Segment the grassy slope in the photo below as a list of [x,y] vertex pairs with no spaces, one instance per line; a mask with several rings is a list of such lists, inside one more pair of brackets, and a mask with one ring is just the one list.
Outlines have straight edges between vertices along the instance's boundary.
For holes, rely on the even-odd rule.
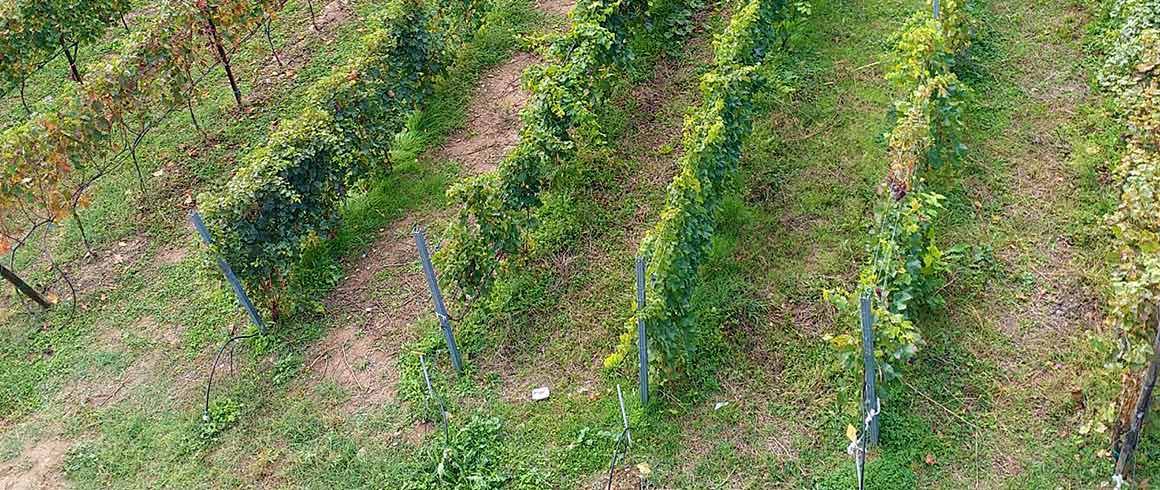
[[[142,210],[124,206],[125,195],[132,197],[137,183],[130,169],[103,184],[93,206],[84,213],[99,252],[92,264],[78,264],[73,273],[79,278],[92,276],[75,316],[64,309],[48,315],[14,316],[0,327],[6,341],[0,349],[0,369],[2,373],[0,459],[7,460],[19,455],[24,445],[64,439],[72,448],[64,472],[81,487],[160,485],[230,487],[256,476],[247,470],[236,473],[233,459],[216,459],[214,455],[253,450],[254,434],[286,434],[255,423],[254,432],[232,433],[232,444],[246,443],[245,448],[216,447],[216,439],[200,436],[200,392],[210,357],[209,344],[219,342],[225,330],[245,324],[230,293],[220,287],[216,274],[200,255],[186,252],[196,244],[185,224],[181,193],[194,194],[225,179],[237,154],[260,142],[274,120],[293,115],[300,105],[298,94],[358,48],[362,24],[356,17],[307,47],[309,56],[289,77],[264,93],[264,103],[238,118],[227,85],[211,83],[198,111],[202,126],[214,129],[214,143],[204,145],[187,119],[176,117],[152,136],[141,153],[147,174],[161,169],[149,183],[147,203],[163,200],[166,205]],[[455,168],[433,163],[399,169],[350,203],[347,216],[352,224],[333,245],[337,254],[322,253],[320,270],[336,271],[335,258],[366,245],[366,232],[390,222],[405,209],[438,204]],[[435,143],[464,119],[463,106],[481,70],[503,59],[518,42],[516,35],[542,22],[526,2],[503,3],[473,50],[466,49],[425,124]],[[244,406],[232,405],[235,414],[251,420],[269,412],[301,417],[301,410],[259,407],[259,400],[285,398],[286,385],[269,385],[268,361],[276,364],[278,373],[302,368],[294,339],[316,337],[319,325],[306,323],[287,327],[285,345],[262,343],[240,363],[244,373],[225,383],[229,401],[244,400]],[[243,93],[259,67],[273,62],[257,37],[235,60],[237,73],[244,73]],[[307,32],[306,4],[291,2],[280,18],[283,30],[274,37],[280,43]],[[60,247],[74,253],[80,248],[73,227]],[[378,8],[373,1],[354,4],[360,16]]]
[[[182,328],[186,335],[203,343],[205,334],[223,319],[227,297],[202,298],[208,294],[189,280],[197,264],[190,260],[179,264],[158,263],[157,256],[166,248],[194,243],[185,225],[183,192],[193,193],[222,179],[238,153],[260,142],[272,122],[294,113],[294,94],[322,75],[333,62],[346,56],[341,49],[350,49],[358,35],[354,25],[346,24],[337,34],[339,41],[326,43],[320,38],[313,44],[315,51],[297,72],[270,88],[266,105],[257,107],[249,117],[238,117],[232,111],[233,102],[223,78],[206,82],[208,93],[197,109],[203,126],[214,128],[214,144],[204,144],[186,117],[179,113],[145,140],[140,154],[146,176],[160,170],[147,184],[148,198],[139,202],[166,202],[168,206],[125,206],[126,200],[140,199],[136,178],[130,168],[105,180],[94,195],[93,206],[82,212],[100,257],[92,263],[72,260],[84,253],[75,226],[64,226],[65,236],[55,257],[90,291],[79,307],[80,315],[73,317],[66,312],[30,317],[27,322],[7,323],[13,342],[5,345],[5,362],[29,350],[43,351],[44,358],[4,371],[20,381],[6,388],[26,392],[5,399],[6,420],[25,414],[24,409],[10,410],[11,404],[36,406],[41,400],[34,384],[43,381],[50,371],[57,375],[75,365],[60,354],[75,354],[94,333],[94,324],[120,326],[150,312],[158,322],[192,323],[191,328]],[[235,59],[237,72],[251,74],[259,67],[272,63],[264,43],[251,42]],[[306,21],[305,5],[291,1],[283,12],[275,42],[285,42],[291,33],[298,34]],[[31,324],[62,327],[46,339],[30,328]],[[57,284],[57,292],[65,295],[64,284]],[[184,152],[184,148],[200,149],[192,155]],[[254,80],[247,75],[242,84]]]
[[[1085,387],[1079,378],[1099,366],[1085,333],[1099,326],[1098,297],[1104,278],[1098,217],[1109,205],[1097,178],[1114,151],[1116,127],[1101,112],[1086,87],[1092,66],[1079,48],[1091,14],[1080,1],[1030,3],[991,1],[978,4],[979,38],[964,76],[977,93],[968,108],[966,143],[972,150],[964,163],[933,178],[934,187],[950,197],[941,234],[946,249],[955,244],[971,245],[945,293],[949,305],[919,322],[929,343],[904,376],[910,385],[895,387],[885,408],[882,448],[868,471],[875,488],[1034,488],[1085,487],[1103,476],[1108,461],[1096,459],[1075,431],[1091,413],[1080,413],[1071,391]],[[911,2],[839,3],[821,9],[808,57],[817,85],[809,84],[757,134],[751,149],[746,201],[737,211],[737,230],[721,241],[737,264],[720,259],[713,282],[718,298],[743,297],[754,306],[723,300],[716,308],[737,311],[724,330],[731,367],[721,372],[724,395],[740,402],[739,414],[720,415],[700,406],[696,439],[725,436],[706,448],[707,457],[693,465],[701,483],[729,478],[755,486],[844,488],[852,478],[841,429],[856,418],[836,413],[835,395],[823,378],[828,360],[819,336],[834,329],[817,295],[822,287],[852,284],[863,256],[864,226],[885,159],[878,139],[890,95],[876,67],[865,68],[885,52],[884,38],[915,5]],[[768,467],[768,472],[730,478],[739,461]]]
[[[928,346],[905,374],[908,386],[895,386],[883,422],[883,446],[869,467],[873,488],[1082,488],[1106,477],[1108,459],[1098,459],[1099,439],[1078,435],[1079,427],[1093,416],[1079,400],[1106,396],[1106,386],[1089,386],[1085,378],[1099,367],[1099,356],[1088,343],[1088,333],[1099,328],[1098,300],[1105,279],[1100,218],[1111,203],[1100,177],[1115,156],[1117,130],[1087,88],[1094,62],[1081,49],[1085,28],[1096,13],[1079,1],[1027,3],[992,1],[978,5],[979,38],[964,76],[977,92],[969,107],[966,162],[933,178],[934,187],[950,197],[943,225],[944,246],[970,244],[947,290],[948,307],[923,318]],[[810,26],[800,64],[784,70],[799,91],[787,99],[772,99],[770,117],[759,125],[749,144],[742,196],[725,215],[726,225],[698,300],[702,323],[722,326],[723,339],[706,343],[720,368],[709,384],[721,387],[709,400],[681,406],[649,429],[645,453],[663,483],[687,489],[715,485],[740,488],[847,488],[853,479],[841,429],[850,422],[827,379],[829,358],[820,336],[835,329],[818,296],[822,288],[852,284],[864,256],[865,224],[885,160],[879,136],[892,92],[882,80],[879,62],[888,48],[885,37],[916,7],[912,2],[824,3]],[[716,401],[730,401],[721,411],[712,409]]]
[[[979,7],[980,39],[966,77],[978,94],[969,107],[968,161],[933,182],[951,198],[943,229],[946,242],[978,245],[947,291],[949,307],[923,321],[929,344],[886,409],[882,449],[870,466],[875,488],[1084,488],[1101,477],[1106,466],[1076,432],[1086,417],[1071,394],[1096,361],[1085,341],[1103,280],[1098,216],[1109,204],[1098,178],[1115,151],[1115,130],[1085,88],[1090,67],[1079,48],[1083,25],[1091,18],[1080,1],[1026,3],[992,0]],[[779,71],[797,92],[764,100],[769,110],[750,139],[739,197],[732,202],[698,305],[703,323],[722,327],[722,337],[705,342],[715,370],[695,390],[660,414],[642,415],[627,392],[636,432],[633,462],[649,462],[662,485],[679,488],[847,488],[852,474],[841,429],[850,421],[826,377],[829,358],[820,336],[835,329],[818,297],[822,288],[851,284],[864,255],[865,223],[884,164],[880,135],[892,93],[880,76],[887,37],[916,2],[852,2],[819,2],[797,56]],[[150,239],[142,254],[116,270],[118,281],[78,316],[23,319],[3,327],[16,341],[0,350],[1,380],[15,401],[0,440],[0,460],[15,456],[28,440],[59,438],[75,441],[64,469],[82,487],[157,485],[223,487],[255,484],[345,488],[413,482],[438,459],[439,437],[424,423],[414,360],[403,359],[402,397],[413,402],[344,412],[349,394],[336,385],[298,380],[306,350],[331,322],[312,318],[285,326],[279,344],[257,343],[217,390],[217,413],[241,418],[234,428],[200,437],[198,398],[208,342],[221,336],[221,325],[241,323],[228,294],[201,277],[199,257],[159,265],[156,258],[173,245],[191,246],[177,209],[145,214],[142,226],[113,203],[136,183],[127,172],[88,215],[105,226],[97,241],[109,245],[141,231]],[[671,173],[679,116],[694,99],[695,75],[703,68],[706,33],[699,33],[685,55],[636,76],[642,86],[661,85],[658,91],[626,90],[605,119],[618,144],[611,154],[587,150],[547,209],[561,219],[542,233],[543,250],[522,270],[505,277],[488,319],[465,322],[464,342],[474,361],[469,378],[455,382],[441,365],[435,383],[450,398],[453,426],[474,429],[460,436],[528,484],[581,485],[604,471],[618,422],[614,383],[635,384],[628,372],[601,378],[598,365],[620,331],[629,301],[630,251],[654,219]],[[442,190],[456,173],[438,161],[403,170],[351,204],[344,235],[310,272],[341,271],[333,257],[360,251],[370,233],[405,214],[442,207]],[[277,94],[255,118],[223,125],[230,96],[218,85],[201,121],[227,141],[192,162],[195,187],[219,179],[236,151],[258,141],[272,120],[295,111],[291,89]],[[435,112],[454,122],[479,65],[495,63],[515,40],[500,36],[494,52],[478,54]],[[295,87],[319,75],[355,45],[352,28],[312,63]],[[152,145],[151,163],[192,138],[181,122]],[[406,350],[439,351],[433,324],[425,321],[411,327],[424,334]],[[552,402],[527,404],[525,387],[543,383],[553,386]],[[439,135],[454,125],[437,116],[429,123]],[[711,32],[722,28],[719,15],[704,19]],[[123,376],[136,381],[114,393]]]

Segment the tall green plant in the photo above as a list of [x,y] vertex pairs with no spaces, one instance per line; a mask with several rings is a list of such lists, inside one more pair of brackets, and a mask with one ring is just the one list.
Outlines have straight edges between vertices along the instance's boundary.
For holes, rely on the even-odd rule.
[[333,236],[340,223],[340,210],[348,189],[376,170],[385,171],[390,147],[395,135],[404,129],[409,116],[432,92],[433,83],[444,71],[446,52],[443,39],[432,22],[434,12],[418,0],[393,0],[371,24],[375,29],[364,37],[361,53],[310,88],[308,108],[295,118],[283,122],[267,142],[244,157],[238,170],[221,191],[201,194],[198,199],[207,224],[216,239],[215,250],[228,261],[244,284],[262,300],[276,318],[281,316],[287,277],[310,243]]
[[[646,262],[646,305],[635,315],[645,322],[650,357],[666,379],[675,379],[692,364],[696,356],[698,339],[703,334],[691,311],[691,299],[700,282],[700,268],[708,260],[720,210],[730,182],[736,174],[744,141],[751,132],[755,95],[767,82],[759,69],[766,58],[781,42],[785,33],[777,29],[792,13],[788,2],[781,0],[752,0],[734,14],[727,29],[714,40],[715,67],[701,78],[702,104],[686,121],[683,143],[684,151],[678,163],[680,171],[671,184],[660,221],[644,239],[639,252]],[[605,360],[606,368],[619,364],[634,346],[636,318],[633,318],[614,353]]]
[[495,274],[506,258],[519,253],[525,244],[527,232],[535,224],[532,211],[541,205],[540,194],[549,184],[556,165],[574,154],[576,135],[601,143],[604,138],[597,121],[595,109],[607,99],[608,80],[616,67],[633,59],[627,49],[628,23],[641,7],[635,0],[584,0],[572,12],[573,25],[569,32],[549,46],[546,63],[530,67],[525,75],[526,87],[532,95],[520,115],[523,122],[519,143],[501,163],[496,173],[483,175],[456,186],[450,192],[451,200],[460,204],[460,211],[449,231],[450,243],[439,252],[443,272],[452,277],[464,296],[477,297],[489,290]]
[[[851,332],[827,337],[838,353],[839,363],[849,372],[859,371],[861,364],[861,335],[857,333],[859,296],[869,295],[874,319],[874,348],[881,376],[887,380],[897,379],[900,366],[915,357],[923,342],[920,330],[915,324],[917,310],[941,306],[939,293],[947,267],[943,251],[937,246],[935,222],[942,209],[943,196],[925,188],[924,174],[960,158],[965,149],[959,139],[963,131],[962,106],[968,88],[955,74],[954,69],[970,44],[967,6],[960,1],[943,0],[938,20],[928,8],[915,14],[893,38],[892,64],[886,76],[905,96],[893,104],[889,115],[894,126],[885,134],[889,162],[881,198],[876,207],[868,245],[869,262],[861,271],[858,285],[853,291],[827,290],[822,296],[837,307],[841,324],[853,327]],[[861,385],[842,385],[844,391]]]

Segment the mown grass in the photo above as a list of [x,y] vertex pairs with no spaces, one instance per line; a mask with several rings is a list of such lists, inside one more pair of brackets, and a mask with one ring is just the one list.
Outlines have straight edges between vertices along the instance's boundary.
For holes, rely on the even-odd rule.
[[[255,342],[242,362],[244,374],[231,375],[213,412],[235,422],[208,428],[202,423],[198,400],[208,344],[220,342],[225,329],[243,325],[231,293],[224,289],[208,261],[199,255],[181,256],[175,264],[160,263],[160,251],[196,248],[179,201],[143,211],[123,204],[135,200],[136,177],[128,171],[102,183],[96,203],[83,214],[90,225],[90,235],[100,251],[112,256],[139,233],[148,244],[122,266],[99,270],[98,287],[85,293],[75,314],[63,308],[53,313],[18,317],[4,326],[6,339],[0,359],[5,381],[0,406],[5,432],[5,460],[17,456],[28,435],[42,433],[89,441],[75,447],[64,470],[80,487],[140,486],[139,475],[154,474],[158,485],[217,488],[239,484],[226,461],[208,468],[218,476],[206,478],[204,461],[222,433],[241,417],[251,421],[273,411],[254,411],[260,402],[285,396],[284,385],[302,366],[297,347],[319,335],[321,323],[309,320],[281,328],[279,340]],[[214,129],[215,144],[203,146],[189,122],[172,119],[141,152],[148,173],[164,165],[157,155],[172,155],[184,148],[200,148],[196,155],[182,156],[178,170],[203,175],[178,182],[168,173],[150,182],[150,192],[164,193],[170,185],[189,185],[188,193],[216,186],[226,176],[236,155],[261,141],[270,123],[295,112],[295,95],[357,49],[361,27],[357,20],[343,25],[330,41],[317,43],[310,59],[286,85],[290,90],[270,92],[268,106],[255,107],[234,121],[227,86],[215,86],[198,109],[202,126]],[[303,272],[313,277],[303,295],[317,299],[338,281],[340,256],[367,247],[375,229],[416,208],[442,206],[442,194],[457,170],[452,166],[411,165],[398,169],[349,201],[345,215],[350,225],[328,246],[312,253]],[[506,57],[519,44],[519,35],[547,22],[525,2],[501,2],[469,49],[460,51],[453,73],[439,89],[438,102],[427,110],[422,124],[432,145],[464,120],[464,103],[482,70]],[[235,57],[239,73],[269,62],[254,45],[251,58]],[[124,393],[58,393],[62,390],[112,389],[124,377]],[[305,21],[292,2],[281,19]],[[289,404],[287,413],[301,417],[313,406]],[[60,249],[80,248],[74,234],[61,242]],[[363,15],[377,8],[373,1],[355,4]],[[169,329],[181,333],[178,339],[163,338]],[[247,442],[254,433],[245,432],[235,440]],[[273,390],[264,380],[279,383]]]
[[[1073,403],[1073,391],[1087,386],[1058,373],[1097,373],[1101,354],[1085,344],[1089,332],[1098,331],[1098,302],[1103,280],[1101,215],[1109,209],[1111,194],[1099,178],[1108,158],[1114,158],[1117,128],[1087,89],[1095,55],[1081,50],[1084,28],[1094,14],[1073,1],[1022,5],[994,2],[978,5],[978,40],[963,76],[977,91],[970,104],[966,139],[973,150],[964,162],[935,176],[933,186],[950,197],[942,222],[944,246],[966,244],[947,289],[948,307],[922,318],[928,346],[904,375],[908,383],[889,385],[882,444],[871,461],[869,473],[874,488],[1049,488],[1091,485],[1106,477],[1107,459],[1097,456],[1098,440],[1076,431],[1092,414]],[[651,462],[658,484],[682,488],[723,487],[845,488],[853,483],[852,465],[844,451],[843,427],[856,421],[833,388],[823,334],[851,326],[833,326],[819,296],[823,288],[852,284],[864,254],[865,230],[885,163],[881,137],[893,91],[880,79],[887,36],[915,6],[900,2],[870,5],[830,4],[819,6],[802,50],[783,69],[792,94],[767,100],[771,114],[752,137],[738,197],[727,210],[706,283],[696,300],[699,322],[713,335],[703,340],[704,378],[664,402],[667,413],[641,427],[636,459]],[[516,315],[508,310],[501,325],[530,314],[532,325],[565,328],[592,305],[527,304],[518,298],[543,298],[550,282],[528,295],[526,275],[517,275]],[[630,295],[628,274],[596,270],[615,277],[599,290],[604,298]],[[565,353],[568,344],[557,336],[529,335],[527,349]],[[624,219],[624,211],[648,207],[648,195],[635,197],[610,215]],[[590,364],[587,350],[570,358],[553,359],[546,365]],[[598,314],[613,337],[624,315]],[[732,403],[732,414],[710,409],[718,399]],[[622,251],[598,241],[595,250]],[[623,238],[611,232],[605,240],[619,244]],[[1037,383],[1020,383],[1023,376],[1041,377]],[[1046,50],[1052,63],[1039,62]]]
[[[5,344],[5,360],[15,364],[4,372],[16,380],[24,379],[23,370],[45,372],[68,368],[71,351],[84,351],[86,339],[99,321],[119,325],[139,318],[130,315],[146,310],[161,321],[181,319],[194,325],[185,332],[192,338],[203,337],[234,314],[228,309],[231,299],[211,288],[193,289],[194,285],[208,285],[197,273],[197,262],[184,262],[173,268],[151,265],[158,252],[169,246],[189,246],[194,237],[183,223],[189,205],[179,191],[172,196],[174,186],[192,196],[200,188],[216,185],[226,176],[238,154],[259,143],[272,123],[297,111],[295,91],[271,89],[268,106],[253,108],[250,116],[238,117],[223,74],[220,80],[207,80],[207,93],[198,107],[200,123],[213,130],[214,145],[204,145],[187,117],[174,116],[145,139],[139,154],[147,177],[161,168],[162,172],[148,181],[147,196],[140,196],[136,175],[129,167],[103,181],[94,194],[92,206],[81,211],[90,239],[106,264],[122,252],[134,254],[123,258],[123,267],[86,267],[77,226],[64,226],[62,239],[53,242],[55,257],[72,275],[96,275],[97,290],[81,299],[76,316],[67,308],[50,315],[37,314],[24,322],[8,324],[13,341]],[[277,84],[302,90],[358,45],[357,23],[348,23],[329,35],[336,36],[331,42],[316,37],[315,51],[294,76]],[[254,41],[244,47],[234,58],[238,73],[247,73],[273,62],[264,43]],[[290,2],[282,13],[276,40],[283,42],[308,23],[305,3]],[[3,396],[0,408],[6,421],[22,416],[27,410],[9,411],[6,403],[25,404],[28,396]],[[38,399],[35,391],[52,392],[35,386],[45,379],[41,376],[15,383],[14,389]],[[215,313],[207,314],[191,301],[208,295],[215,299],[201,303]],[[67,299],[67,286],[58,280],[53,289]],[[146,241],[143,249],[124,246],[136,238]],[[357,4],[362,16],[373,10],[373,4]],[[25,357],[27,352],[41,352],[44,358]],[[15,292],[6,289],[4,293],[16,302]],[[184,153],[183,148],[201,149],[194,154]],[[254,96],[247,85],[245,93]],[[153,206],[163,200],[167,205]],[[190,346],[195,350],[205,344]]]
[[[640,407],[632,365],[607,373],[599,365],[623,331],[631,302],[631,256],[640,237],[657,218],[679,135],[641,142],[651,128],[679,132],[679,117],[696,100],[695,79],[708,65],[703,44],[724,26],[729,6],[712,4],[698,19],[704,27],[683,51],[639,35],[633,43],[641,58],[602,115],[611,148],[587,147],[560,175],[543,211],[535,253],[502,276],[492,296],[456,325],[468,362],[468,376],[453,376],[433,318],[413,326],[420,339],[402,349],[399,403],[349,410],[350,391],[333,382],[303,383],[310,347],[343,320],[306,309],[271,338],[246,343],[234,373],[226,372],[214,390],[213,425],[202,422],[200,400],[208,347],[245,321],[205,258],[194,255],[169,266],[155,262],[162,249],[195,247],[179,206],[140,211],[122,205],[137,184],[131,171],[109,182],[86,218],[100,247],[141,234],[149,241],[142,256],[115,270],[116,282],[86,297],[77,314],[15,315],[0,330],[14,339],[0,347],[0,461],[11,460],[32,440],[57,437],[74,441],[62,471],[79,488],[380,487],[465,488],[469,476],[482,488],[587,488],[604,475],[621,422],[614,387],[623,385],[633,430],[632,462],[651,465],[654,486],[665,488],[851,488],[854,476],[843,432],[856,419],[834,386],[847,375],[836,374],[823,335],[854,327],[834,324],[820,291],[853,284],[865,253],[866,228],[886,162],[881,136],[894,92],[882,78],[888,37],[918,5],[910,1],[860,2],[817,2],[797,47],[769,68],[779,82],[760,101],[764,114],[757,123],[694,307],[704,330],[700,368],[683,386],[656,386],[654,410]],[[1087,88],[1099,54],[1082,48],[1084,27],[1097,17],[1079,0],[1027,3],[990,0],[976,5],[977,38],[963,76],[976,92],[968,105],[967,159],[935,176],[932,186],[949,197],[940,225],[940,246],[967,245],[946,289],[947,307],[921,318],[927,344],[900,384],[888,385],[880,445],[868,465],[869,488],[1091,488],[1111,471],[1098,436],[1079,434],[1096,401],[1115,389],[1099,378],[1098,302],[1105,275],[1102,217],[1114,201],[1104,177],[1118,149],[1118,127]],[[198,139],[186,122],[176,119],[149,144],[146,171],[180,168],[183,184],[199,190],[224,179],[236,154],[261,141],[271,122],[296,111],[294,94],[357,48],[356,20],[251,117],[234,120],[227,88],[218,83],[198,115],[220,140],[191,158],[178,150]],[[459,170],[447,162],[423,159],[396,170],[349,201],[341,235],[308,255],[295,284],[308,303],[321,301],[343,278],[343,260],[366,251],[378,230],[409,214],[441,209]],[[498,3],[487,30],[465,51],[421,125],[435,146],[462,124],[469,95],[481,72],[551,23],[519,0]],[[436,390],[448,401],[451,439],[444,442],[413,352],[428,353]],[[636,96],[659,74],[679,79],[654,108]],[[521,389],[528,383],[550,384],[552,399],[532,404]],[[1157,469],[1149,438],[1138,474],[1151,477]],[[146,195],[164,196],[172,174],[164,172]],[[263,63],[263,44],[255,42],[242,64]],[[135,379],[108,403],[100,404],[123,376]],[[60,248],[76,251],[79,239],[71,227]],[[290,17],[302,20],[302,5],[291,4]],[[375,2],[359,2],[360,13],[373,10]],[[176,341],[158,333],[175,326]]]

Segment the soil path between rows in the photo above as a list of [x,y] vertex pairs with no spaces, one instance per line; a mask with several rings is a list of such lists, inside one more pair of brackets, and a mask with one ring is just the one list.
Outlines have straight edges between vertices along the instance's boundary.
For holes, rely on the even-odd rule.
[[66,488],[58,469],[63,462],[66,453],[70,445],[69,441],[57,439],[43,439],[25,448],[22,455],[9,462],[0,464],[0,490],[45,490]]
[[[963,323],[974,323],[1003,337],[1004,344],[968,341],[975,353],[998,367],[992,386],[979,388],[994,395],[989,415],[996,418],[996,430],[986,436],[985,446],[992,446],[989,465],[993,482],[975,480],[973,489],[1015,481],[1033,467],[1052,464],[1050,453],[1036,449],[1042,444],[1039,431],[1031,429],[1071,403],[1085,367],[1061,362],[1064,352],[1082,352],[1086,333],[1101,325],[1099,290],[1086,277],[1103,267],[1097,254],[1074,243],[1075,213],[1082,209],[1079,176],[1071,161],[1072,144],[1067,135],[1080,107],[1092,100],[1080,45],[1089,12],[1062,2],[1019,3],[995,1],[986,15],[1009,22],[997,22],[1010,55],[986,68],[997,80],[991,91],[1007,85],[1017,88],[1015,103],[1007,107],[1001,101],[991,106],[999,113],[1009,112],[1010,122],[1000,138],[983,141],[977,150],[986,160],[1001,162],[999,177],[1009,185],[1009,202],[990,223],[981,226],[983,235],[996,244],[995,254],[1005,269],[1024,278],[1025,290],[993,283],[984,294],[987,304],[964,305]],[[971,200],[987,202],[994,198],[981,184]],[[1074,430],[1072,420],[1049,428],[1062,435]],[[962,393],[969,400],[982,394]]]
[[540,323],[565,325],[542,338],[507,342],[478,359],[482,372],[497,373],[501,380],[503,398],[511,403],[527,399],[533,387],[549,386],[554,390],[570,387],[594,397],[604,357],[608,354],[608,327],[622,311],[596,305],[619,304],[617,294],[626,291],[622,285],[631,284],[631,267],[623,261],[622,251],[636,250],[640,240],[659,217],[667,186],[678,170],[684,112],[697,99],[696,64],[710,62],[712,55],[707,33],[700,31],[688,40],[684,54],[659,61],[650,79],[634,87],[625,102],[630,113],[626,135],[615,148],[617,159],[634,162],[633,167],[617,178],[618,186],[597,193],[591,197],[610,209],[628,206],[623,212],[630,217],[627,221],[609,224],[605,231],[590,237],[574,249],[567,249],[551,259],[557,284],[548,294],[560,294],[559,309],[547,313],[558,318],[544,318]]
[[[139,267],[150,269],[173,266],[187,258],[189,243],[166,246],[151,257],[149,239],[140,236],[123,239],[100,249],[93,256],[64,265],[77,292],[80,310],[95,308],[106,299],[104,292],[114,289],[117,282]],[[255,90],[247,96],[247,103],[260,105],[269,99],[273,91],[293,78],[294,74],[309,63],[319,43],[329,43],[343,25],[358,19],[347,0],[333,0],[318,8],[316,29],[309,18],[288,43],[278,50],[283,65],[275,62],[272,55],[269,63],[260,64],[254,73]],[[163,360],[172,354],[180,338],[175,326],[165,326],[163,338],[151,338],[159,346],[142,354],[119,376],[99,376],[92,379],[69,380],[56,395],[53,403],[61,404],[70,415],[89,409],[113,406],[129,397],[134,390],[167,364]],[[58,430],[50,430],[30,442],[12,459],[0,462],[0,490],[50,489],[67,488],[61,467],[73,442],[69,438],[53,436]],[[111,352],[123,349],[119,327],[106,325],[97,343]],[[151,333],[161,328],[147,316],[125,327],[126,331]],[[47,293],[71,301],[70,290],[63,281],[56,281]],[[200,382],[201,367],[184,373]],[[208,365],[209,361],[201,356],[196,366]],[[178,386],[194,386],[193,379],[189,379]],[[0,303],[0,308],[16,308],[12,305]],[[253,38],[253,43],[265,41]]]
[[317,343],[308,357],[312,377],[316,380],[332,380],[352,394],[345,407],[351,412],[396,401],[395,389],[399,378],[398,364],[403,346],[417,338],[417,333],[410,326],[434,310],[418,258],[412,230],[418,224],[436,220],[436,214],[416,214],[400,220],[382,232],[374,246],[349,266],[347,277],[326,302],[327,309],[339,325],[329,330],[326,337]]
[[[402,347],[419,336],[412,325],[433,313],[432,303],[417,255],[412,228],[445,221],[449,211],[418,213],[402,218],[383,231],[368,251],[347,266],[347,277],[326,302],[328,311],[337,324],[308,354],[311,383],[330,379],[352,394],[343,407],[350,412],[396,401],[396,386],[399,379],[399,362]],[[503,159],[518,143],[522,124],[519,115],[530,97],[520,80],[528,67],[542,60],[535,54],[518,52],[505,62],[487,71],[482,77],[466,109],[467,119],[463,128],[451,136],[446,144],[431,153],[434,159],[456,162],[460,167],[462,177],[467,178],[495,171]],[[572,10],[574,0],[539,2],[536,6],[547,13],[562,14]],[[430,247],[437,248],[438,236],[428,236]]]
[[468,107],[468,118],[465,128],[453,136],[449,142],[438,152],[440,158],[459,163],[468,175],[477,175],[495,170],[501,161],[519,142],[519,132],[522,125],[519,116],[520,110],[526,105],[529,95],[521,86],[521,76],[527,68],[540,60],[535,54],[517,53],[514,57],[486,75]]

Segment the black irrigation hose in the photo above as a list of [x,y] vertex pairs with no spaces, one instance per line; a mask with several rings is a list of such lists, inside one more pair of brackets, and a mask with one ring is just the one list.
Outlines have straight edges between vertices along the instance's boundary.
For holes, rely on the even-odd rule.
[[233,336],[222,345],[215,356],[209,375],[205,393],[205,402],[203,416],[203,420],[207,422],[211,419],[209,410],[210,396],[213,380],[220,357],[228,346],[235,341],[255,337],[260,334],[255,333],[253,334]]
[[629,429],[626,427],[618,437],[614,446],[612,458],[610,464],[608,480],[606,487],[606,490],[611,490],[612,486],[615,468],[620,452],[619,450],[621,446],[625,446],[625,456],[627,460],[627,453],[628,449],[626,437],[625,437]]
[[867,436],[864,434],[860,446],[857,450],[856,459],[856,466],[858,486],[858,490],[865,490],[865,466],[867,446]]

